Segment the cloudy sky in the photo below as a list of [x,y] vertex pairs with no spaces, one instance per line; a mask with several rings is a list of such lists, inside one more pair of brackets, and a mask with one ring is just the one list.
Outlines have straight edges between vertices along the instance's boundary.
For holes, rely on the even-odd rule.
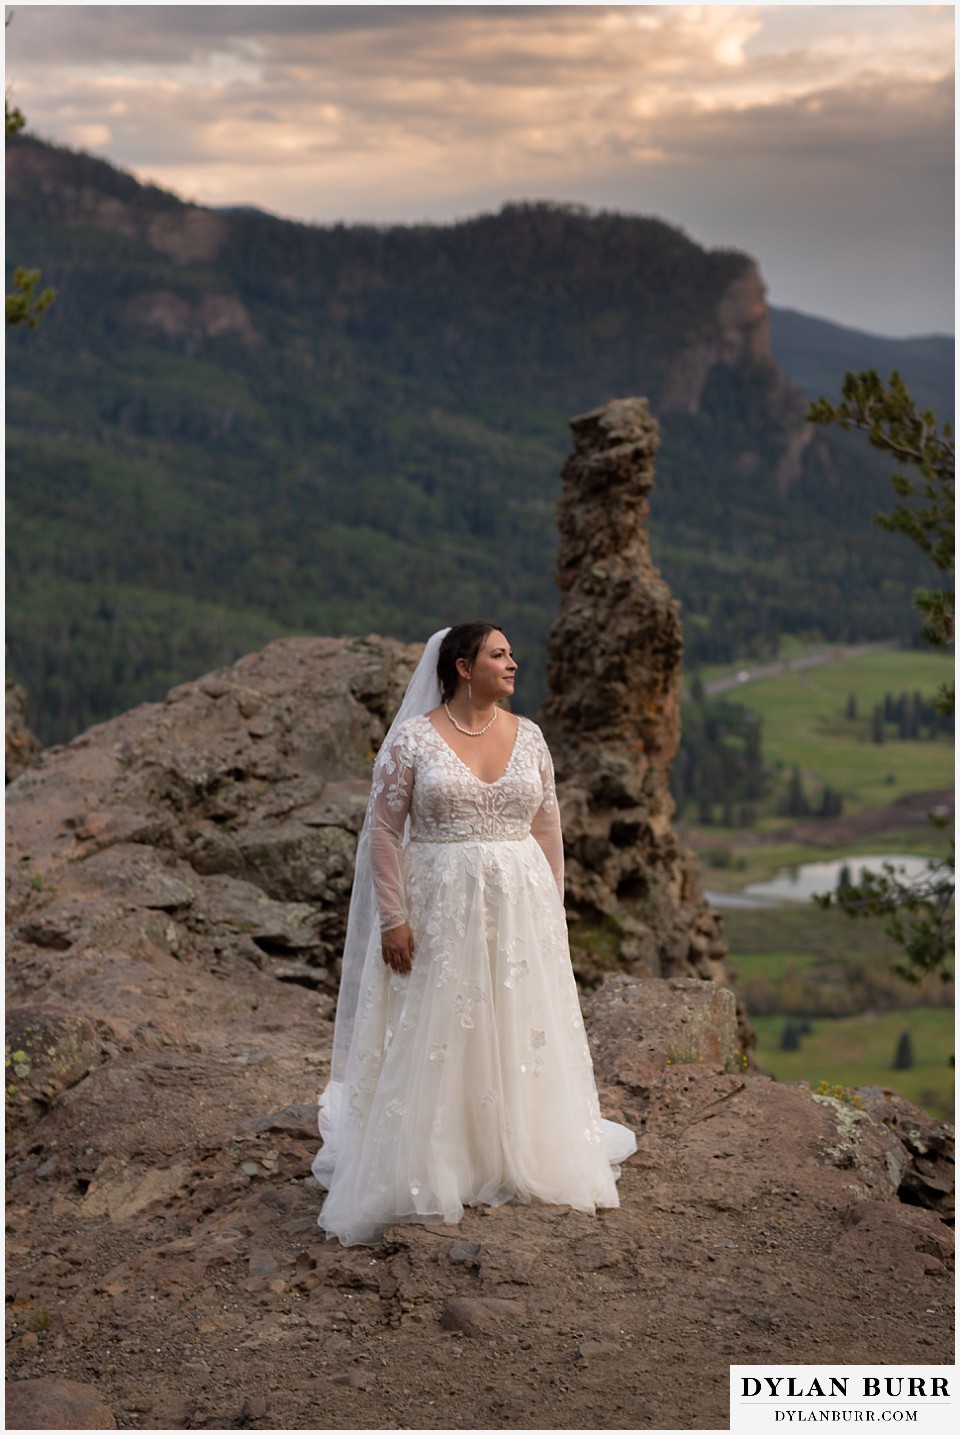
[[7,87],[38,135],[98,154],[202,204],[254,203],[284,216],[313,221],[446,221],[497,208],[509,199],[552,199],[663,217],[706,245],[741,248],[758,258],[773,302],[883,334],[953,332],[954,7],[917,5],[693,6],[40,5],[19,2],[7,33]]

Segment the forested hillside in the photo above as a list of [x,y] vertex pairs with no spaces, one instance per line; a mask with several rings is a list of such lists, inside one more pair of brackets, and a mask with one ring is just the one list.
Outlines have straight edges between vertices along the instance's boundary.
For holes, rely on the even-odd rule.
[[[845,373],[876,369],[885,379],[895,369],[909,375],[911,393],[921,409],[930,407],[942,422],[953,422],[955,401],[954,370],[954,339],[945,333],[904,339],[893,339],[870,334],[790,310],[771,307],[771,339],[774,358],[789,378],[813,398],[823,395],[830,397],[839,393]],[[953,322],[952,305],[945,305],[944,323]]]
[[554,610],[554,511],[571,416],[618,396],[646,394],[663,425],[651,524],[655,559],[682,602],[689,663],[774,654],[781,632],[846,641],[916,634],[909,593],[926,575],[910,545],[877,529],[870,515],[890,501],[886,465],[856,438],[805,429],[805,400],[772,361],[761,277],[747,255],[706,251],[664,222],[548,205],[520,205],[451,226],[317,228],[249,212],[219,213],[186,204],[99,161],[21,137],[8,146],[8,262],[40,266],[58,298],[37,329],[8,335],[8,649],[11,668],[30,693],[30,725],[52,742],[286,632],[388,633],[409,641],[462,616],[488,616],[507,628],[524,668],[520,707],[535,712],[544,693],[543,648]]

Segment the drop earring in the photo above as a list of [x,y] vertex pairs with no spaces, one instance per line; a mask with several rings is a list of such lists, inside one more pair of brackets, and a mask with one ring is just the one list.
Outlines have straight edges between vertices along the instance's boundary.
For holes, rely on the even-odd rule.
[[467,688],[468,694],[468,700],[472,700],[472,683],[468,680]]

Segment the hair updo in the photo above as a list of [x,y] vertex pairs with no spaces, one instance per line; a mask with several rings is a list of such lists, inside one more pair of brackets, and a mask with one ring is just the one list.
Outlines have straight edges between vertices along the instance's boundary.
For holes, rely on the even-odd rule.
[[446,703],[454,697],[460,676],[455,665],[462,658],[472,667],[487,636],[494,631],[503,631],[497,623],[470,622],[452,626],[441,642],[437,663],[437,675],[441,689],[441,700]]

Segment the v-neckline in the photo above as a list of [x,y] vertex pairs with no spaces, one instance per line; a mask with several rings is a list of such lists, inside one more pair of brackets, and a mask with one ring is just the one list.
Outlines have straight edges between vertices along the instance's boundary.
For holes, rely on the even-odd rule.
[[483,787],[490,788],[500,784],[508,774],[512,765],[519,743],[521,731],[522,719],[518,718],[514,740],[509,757],[503,771],[498,778],[488,782],[475,773],[444,737],[428,716],[424,714],[424,719],[443,746],[448,750],[462,767]]

